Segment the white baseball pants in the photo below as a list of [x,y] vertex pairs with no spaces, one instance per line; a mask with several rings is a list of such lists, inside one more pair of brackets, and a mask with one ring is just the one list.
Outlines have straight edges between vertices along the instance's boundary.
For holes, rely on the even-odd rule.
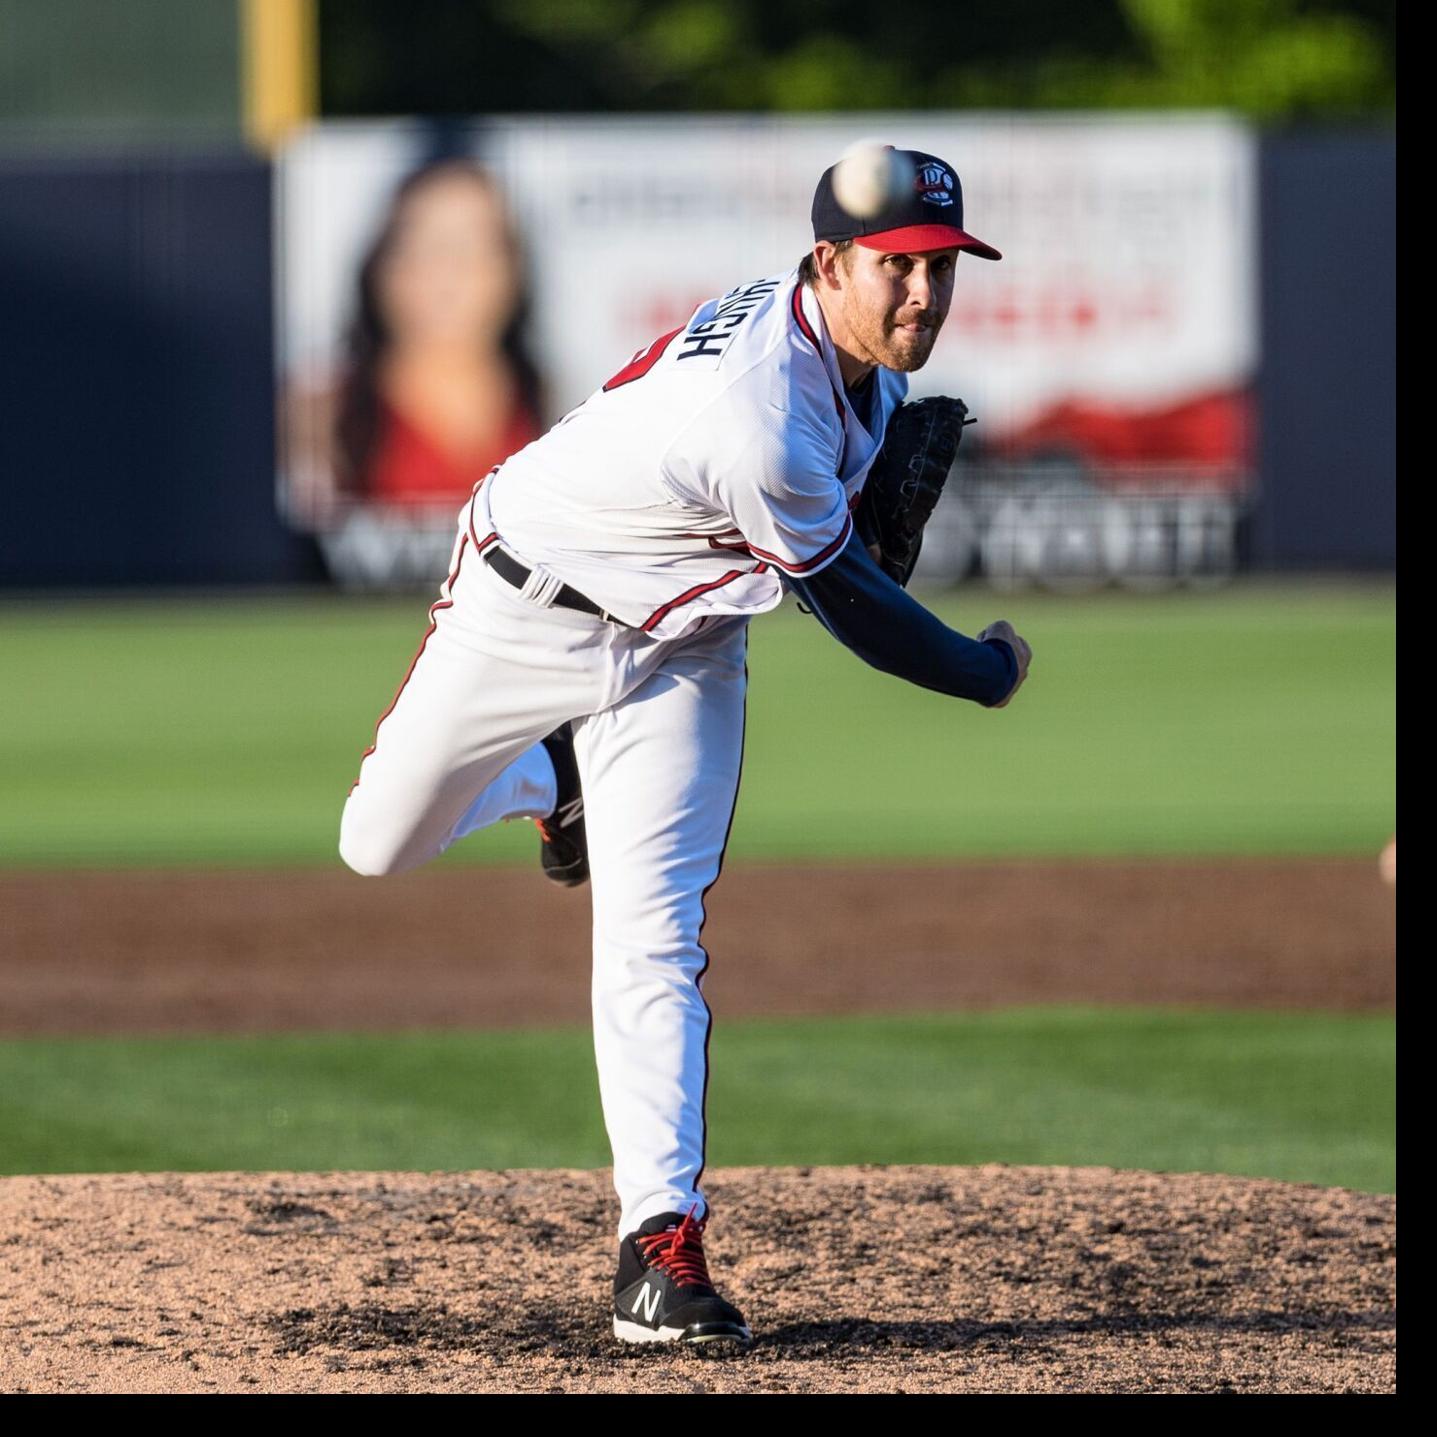
[[522,592],[491,570],[462,526],[448,576],[431,611],[431,628],[392,707],[381,719],[342,814],[339,849],[355,872],[376,876],[407,871],[433,858],[462,836],[503,818],[548,816],[556,803],[556,781],[541,738],[572,718],[584,799],[593,906],[592,1013],[600,1094],[620,1204],[619,1237],[661,1211],[709,1210],[700,1182],[705,1163],[710,1012],[699,986],[708,960],[700,941],[706,892],[718,876],[737,797],[745,720],[747,616],[707,618],[691,633],[666,642],[594,616],[542,602],[556,587],[540,570]]

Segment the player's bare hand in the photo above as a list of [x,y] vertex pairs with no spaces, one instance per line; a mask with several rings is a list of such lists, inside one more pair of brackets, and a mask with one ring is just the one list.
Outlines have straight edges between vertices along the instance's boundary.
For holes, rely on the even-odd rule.
[[990,707],[1001,708],[1008,704],[1026,679],[1032,656],[1032,649],[1007,620],[999,620],[985,627],[977,636],[979,642],[991,639],[1002,640],[1011,646],[1018,663],[1018,678],[1002,701]]

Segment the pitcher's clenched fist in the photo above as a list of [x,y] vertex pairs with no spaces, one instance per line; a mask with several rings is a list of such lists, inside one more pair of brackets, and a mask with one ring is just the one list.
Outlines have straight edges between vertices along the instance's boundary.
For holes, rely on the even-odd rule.
[[1032,655],[1031,648],[1023,638],[1017,634],[1012,625],[1007,620],[999,620],[985,627],[977,636],[979,641],[1000,640],[1007,643],[1012,649],[1018,664],[1018,678],[1006,696],[1001,702],[988,706],[997,709],[1007,705],[1027,677]]

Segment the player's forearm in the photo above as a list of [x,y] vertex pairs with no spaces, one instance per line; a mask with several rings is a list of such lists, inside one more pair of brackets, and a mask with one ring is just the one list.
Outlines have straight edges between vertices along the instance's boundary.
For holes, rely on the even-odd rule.
[[785,582],[812,610],[831,634],[871,666],[925,688],[991,706],[1000,702],[1012,688],[1018,676],[1018,662],[1010,646],[999,639],[980,642],[949,628],[908,594],[875,564],[856,534],[837,558],[808,579],[785,576]]

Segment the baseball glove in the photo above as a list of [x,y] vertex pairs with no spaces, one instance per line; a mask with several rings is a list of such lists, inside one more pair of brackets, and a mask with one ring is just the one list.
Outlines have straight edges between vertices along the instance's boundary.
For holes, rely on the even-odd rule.
[[961,399],[938,396],[900,405],[889,421],[882,447],[869,472],[853,517],[863,543],[879,549],[879,566],[905,588],[919,558],[924,528],[934,509],[956,455],[964,426],[977,421],[967,418],[968,408]]

